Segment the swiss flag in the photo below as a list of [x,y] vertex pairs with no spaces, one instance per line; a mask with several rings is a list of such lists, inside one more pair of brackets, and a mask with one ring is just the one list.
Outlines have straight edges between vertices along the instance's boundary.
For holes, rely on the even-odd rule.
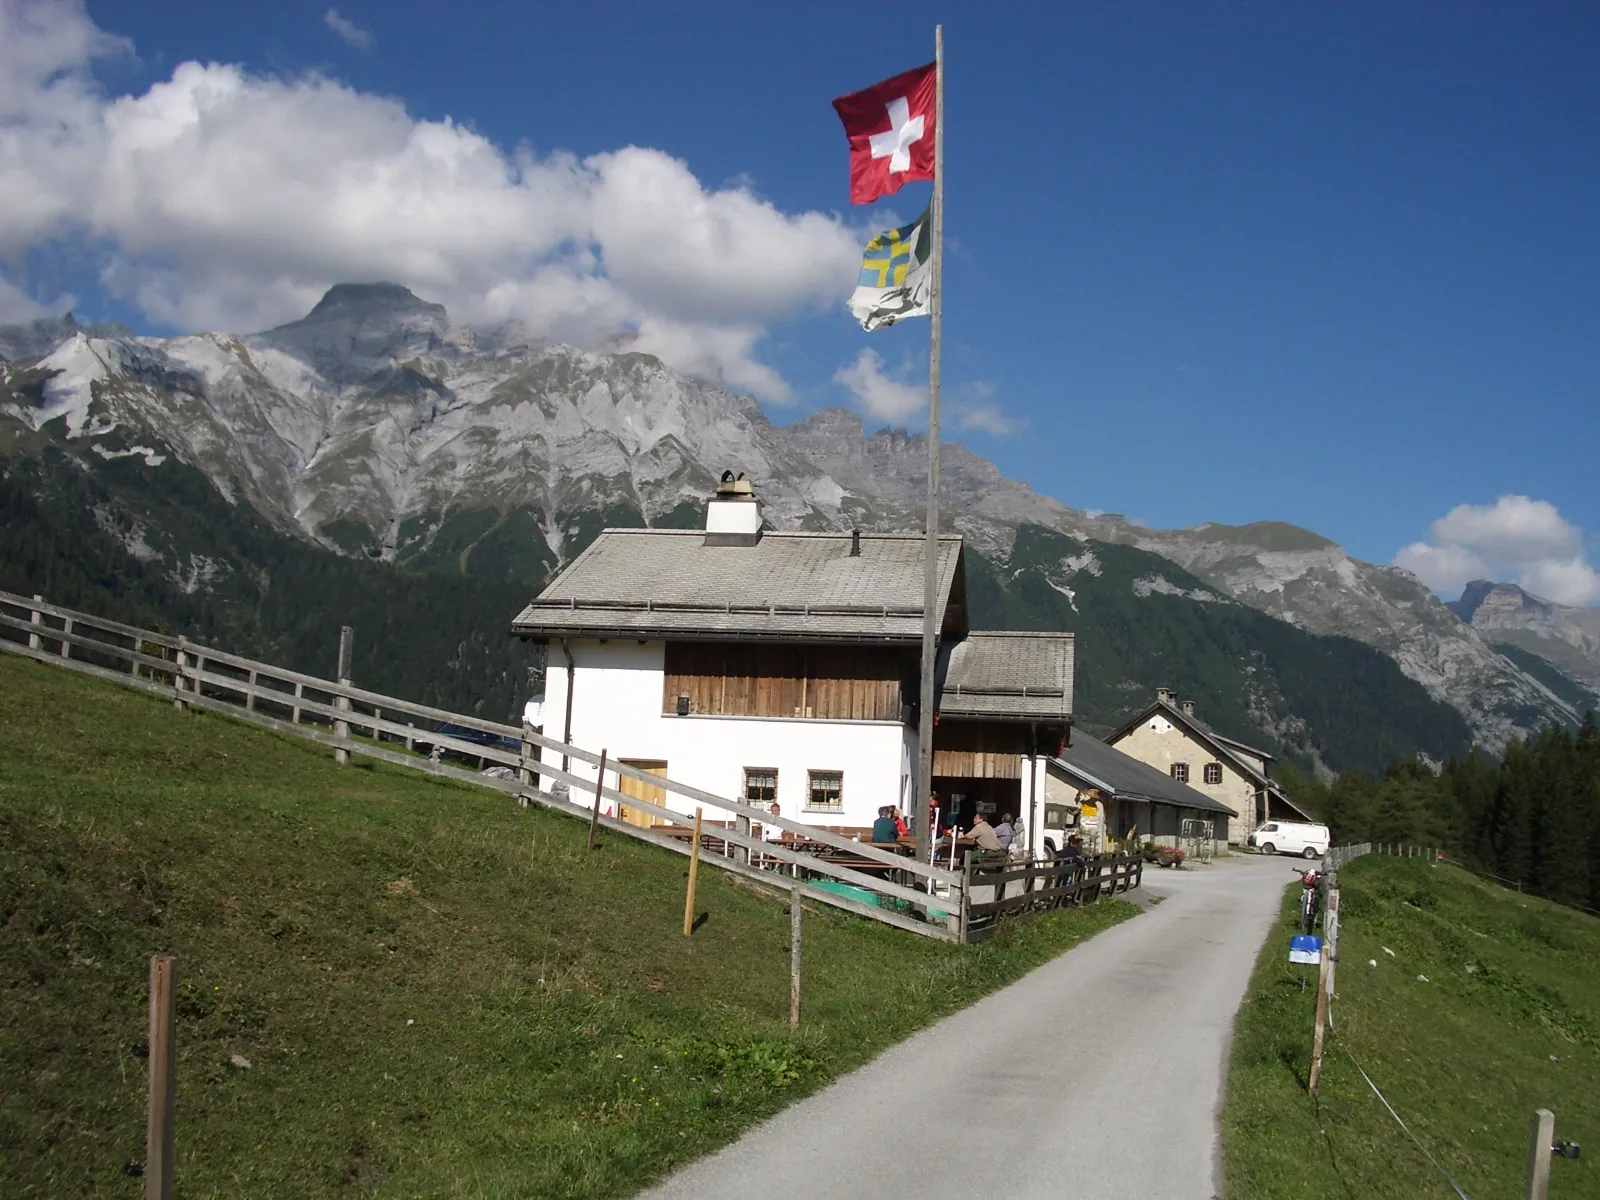
[[832,101],[842,121],[850,144],[850,203],[862,206],[895,192],[907,181],[930,181],[934,178],[937,77],[934,62],[902,74],[870,88]]

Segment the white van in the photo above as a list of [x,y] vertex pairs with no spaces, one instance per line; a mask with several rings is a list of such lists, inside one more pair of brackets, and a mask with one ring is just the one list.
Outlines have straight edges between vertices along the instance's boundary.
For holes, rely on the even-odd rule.
[[1267,822],[1250,835],[1248,844],[1266,854],[1286,853],[1311,858],[1322,857],[1329,848],[1331,840],[1330,829],[1325,825],[1274,820]]

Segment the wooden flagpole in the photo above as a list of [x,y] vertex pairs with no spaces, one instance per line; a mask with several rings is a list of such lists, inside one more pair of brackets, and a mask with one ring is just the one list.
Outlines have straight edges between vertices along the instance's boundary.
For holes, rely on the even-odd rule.
[[942,321],[943,143],[945,123],[942,24],[936,27],[936,89],[933,194],[931,208],[931,273],[930,296],[931,339],[930,352],[928,449],[929,459],[926,528],[924,610],[921,661],[918,764],[920,809],[914,814],[919,862],[931,852],[933,831],[929,829],[933,779],[936,657],[938,638],[939,481],[940,401]]

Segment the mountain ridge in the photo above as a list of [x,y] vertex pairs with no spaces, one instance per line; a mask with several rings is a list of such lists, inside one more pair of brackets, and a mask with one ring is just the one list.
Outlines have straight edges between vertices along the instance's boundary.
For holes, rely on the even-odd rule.
[[[0,365],[0,420],[69,448],[81,458],[136,454],[151,463],[168,452],[196,468],[231,500],[247,502],[277,528],[341,554],[508,578],[534,586],[606,523],[684,523],[693,519],[722,468],[735,466],[758,484],[768,521],[776,528],[897,530],[922,527],[926,479],[926,436],[888,427],[872,432],[849,410],[825,409],[780,427],[751,399],[675,373],[648,355],[589,351],[535,341],[514,326],[479,331],[453,323],[445,310],[392,283],[338,284],[302,319],[253,335],[210,333],[153,339],[66,325],[0,334],[0,345],[48,349]],[[1389,655],[1406,675],[1465,715],[1476,739],[1493,750],[1549,721],[1576,721],[1572,706],[1511,661],[1407,572],[1353,559],[1326,537],[1278,522],[1155,531],[1117,516],[1076,510],[1003,475],[993,463],[955,443],[941,447],[941,505],[947,522],[988,558],[1004,562],[1024,524],[1148,551],[1189,572],[1210,590],[1321,636],[1351,636]]]

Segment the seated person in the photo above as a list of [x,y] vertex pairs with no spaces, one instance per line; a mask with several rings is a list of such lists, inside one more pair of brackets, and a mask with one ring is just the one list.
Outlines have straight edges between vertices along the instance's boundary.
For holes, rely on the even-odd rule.
[[897,844],[899,835],[894,815],[894,809],[889,806],[879,808],[877,817],[872,827],[871,840],[872,844]]
[[973,822],[967,836],[975,841],[979,849],[987,851],[998,851],[1002,849],[994,828],[990,825],[982,814],[978,813],[974,817]]
[[1057,858],[1064,861],[1081,863],[1086,859],[1082,847],[1081,838],[1077,835],[1071,835],[1064,847],[1058,852]]
[[910,828],[905,816],[900,813],[897,808],[890,811],[896,825],[897,833],[899,837],[904,837],[908,836],[910,832]]

